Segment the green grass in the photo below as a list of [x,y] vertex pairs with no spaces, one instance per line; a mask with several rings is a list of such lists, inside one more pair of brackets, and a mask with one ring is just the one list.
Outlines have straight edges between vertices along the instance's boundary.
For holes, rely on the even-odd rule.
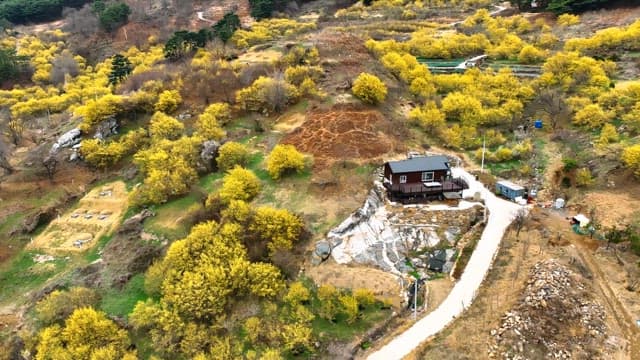
[[0,234],[7,234],[13,230],[26,216],[23,212],[16,212],[5,217],[4,219],[0,220]]
[[61,188],[57,188],[47,192],[43,195],[39,197],[35,198],[31,198],[27,200],[28,204],[34,207],[39,207],[57,202],[57,201],[67,193]]
[[249,160],[247,164],[247,168],[253,171],[256,175],[262,182],[263,186],[268,185],[274,185],[276,184],[267,171],[264,167],[264,163],[265,155],[261,152],[256,152],[251,154]]
[[376,166],[369,164],[365,164],[359,166],[355,168],[355,173],[360,176],[367,176],[372,175],[376,168]]
[[30,251],[23,251],[12,260],[0,269],[0,304],[9,299],[13,299],[16,295],[21,295],[34,288],[45,283],[49,279],[64,269],[67,263],[63,260],[56,260],[41,264],[37,264],[32,257],[38,253]]
[[207,193],[211,193],[217,188],[216,183],[219,180],[224,176],[224,173],[220,172],[216,172],[204,176],[200,179],[198,184],[200,188],[201,188],[207,192]]
[[321,318],[314,309],[320,309],[321,305],[317,295],[313,281],[309,278],[303,276],[298,279],[311,291],[310,308],[316,316],[312,323],[313,335],[321,341],[329,340],[327,341],[337,340],[341,341],[350,340],[356,335],[364,333],[376,324],[382,321],[389,316],[390,309],[384,308],[382,302],[377,302],[362,309],[358,318],[353,324],[346,323],[346,315],[342,314],[338,314],[334,322]]
[[505,171],[509,171],[518,169],[522,165],[522,161],[518,160],[512,160],[499,163],[485,163],[485,165],[490,171],[494,175],[499,175]]
[[153,233],[157,235],[161,235],[173,240],[182,238],[188,235],[189,230],[188,225],[181,222],[173,229],[162,224],[167,223],[184,216],[188,211],[196,207],[200,206],[200,202],[198,198],[195,194],[191,193],[185,196],[168,202],[152,209],[156,212],[156,216],[148,219],[144,222],[144,227],[145,231]]
[[138,301],[145,301],[148,297],[144,290],[144,274],[137,274],[129,280],[129,281],[122,290],[110,289],[105,292],[102,296],[100,304],[100,308],[108,314],[112,316],[117,316],[126,317],[134,308]]
[[113,237],[113,233],[108,235],[102,235],[98,240],[95,246],[88,250],[86,254],[85,255],[85,259],[90,263],[100,258],[100,252]]
[[376,324],[388,317],[389,310],[381,309],[380,306],[373,305],[366,308],[360,312],[360,318],[352,324],[346,323],[346,316],[339,314],[334,323],[327,320],[317,317],[313,320],[312,324],[313,334],[322,340],[332,340],[345,341],[350,340],[356,335],[364,333]]

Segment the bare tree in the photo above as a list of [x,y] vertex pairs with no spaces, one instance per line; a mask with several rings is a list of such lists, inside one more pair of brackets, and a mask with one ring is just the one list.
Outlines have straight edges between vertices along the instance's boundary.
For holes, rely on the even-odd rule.
[[516,230],[516,238],[518,238],[520,233],[520,232],[526,223],[528,219],[528,214],[525,208],[521,207],[517,212],[513,222],[514,225]]
[[78,65],[77,61],[74,58],[72,52],[65,50],[53,60],[51,74],[51,80],[54,84],[58,84],[66,82],[66,75],[69,75],[73,77],[77,76],[79,72]]
[[12,119],[7,122],[7,133],[10,137],[13,144],[17,146],[20,142],[22,138],[24,131],[24,122],[20,119]]
[[281,72],[276,72],[273,77],[274,81],[270,87],[271,88],[266,89],[265,99],[268,104],[270,104],[273,110],[278,113],[283,110],[289,101],[289,97],[287,91],[286,83],[284,79],[284,74]]
[[265,63],[255,63],[257,64],[252,64],[245,67],[241,70],[239,77],[240,82],[242,86],[246,86],[250,85],[259,77],[268,75],[273,68],[273,66]]
[[47,173],[49,180],[53,182],[53,179],[55,174],[57,170],[58,161],[55,155],[56,154],[49,154],[48,156],[44,158],[42,163]]
[[0,168],[4,169],[7,173],[12,173],[14,170],[8,160],[10,154],[9,153],[9,148],[2,136],[0,136]]
[[552,129],[555,130],[560,123],[568,119],[571,113],[571,111],[568,105],[565,101],[562,92],[557,89],[545,89],[538,93],[536,97],[528,106],[527,113],[531,116],[535,116],[541,112],[547,115],[551,124]]
[[66,19],[64,30],[68,32],[82,34],[86,36],[89,36],[96,33],[99,28],[99,23],[98,19],[92,11],[91,6],[88,4],[80,9],[68,8],[64,8],[63,15]]

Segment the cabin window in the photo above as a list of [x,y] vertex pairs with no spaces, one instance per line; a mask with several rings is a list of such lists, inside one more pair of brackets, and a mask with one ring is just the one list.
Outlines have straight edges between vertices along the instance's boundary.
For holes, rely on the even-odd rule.
[[422,172],[422,182],[430,182],[434,180],[434,172]]
[[400,178],[400,183],[406,183],[407,181],[407,176],[405,175],[401,175]]

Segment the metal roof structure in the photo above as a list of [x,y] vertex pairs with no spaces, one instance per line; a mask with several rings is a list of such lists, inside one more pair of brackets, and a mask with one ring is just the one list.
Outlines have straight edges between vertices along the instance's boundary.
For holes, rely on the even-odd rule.
[[507,180],[500,180],[502,181],[498,181],[497,183],[515,191],[524,190],[524,187]]
[[394,174],[403,173],[407,173],[424,171],[443,170],[449,169],[449,159],[445,156],[438,155],[434,156],[413,157],[405,160],[388,162],[391,170]]

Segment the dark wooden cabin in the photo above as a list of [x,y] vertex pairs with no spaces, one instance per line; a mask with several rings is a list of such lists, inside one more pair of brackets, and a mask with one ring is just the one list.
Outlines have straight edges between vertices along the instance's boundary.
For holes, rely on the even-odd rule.
[[418,156],[400,161],[393,161],[385,163],[384,168],[384,186],[387,188],[389,197],[393,201],[400,201],[404,203],[417,202],[423,200],[427,200],[449,198],[460,198],[464,189],[468,189],[468,184],[462,179],[452,177],[448,158],[444,156]]

